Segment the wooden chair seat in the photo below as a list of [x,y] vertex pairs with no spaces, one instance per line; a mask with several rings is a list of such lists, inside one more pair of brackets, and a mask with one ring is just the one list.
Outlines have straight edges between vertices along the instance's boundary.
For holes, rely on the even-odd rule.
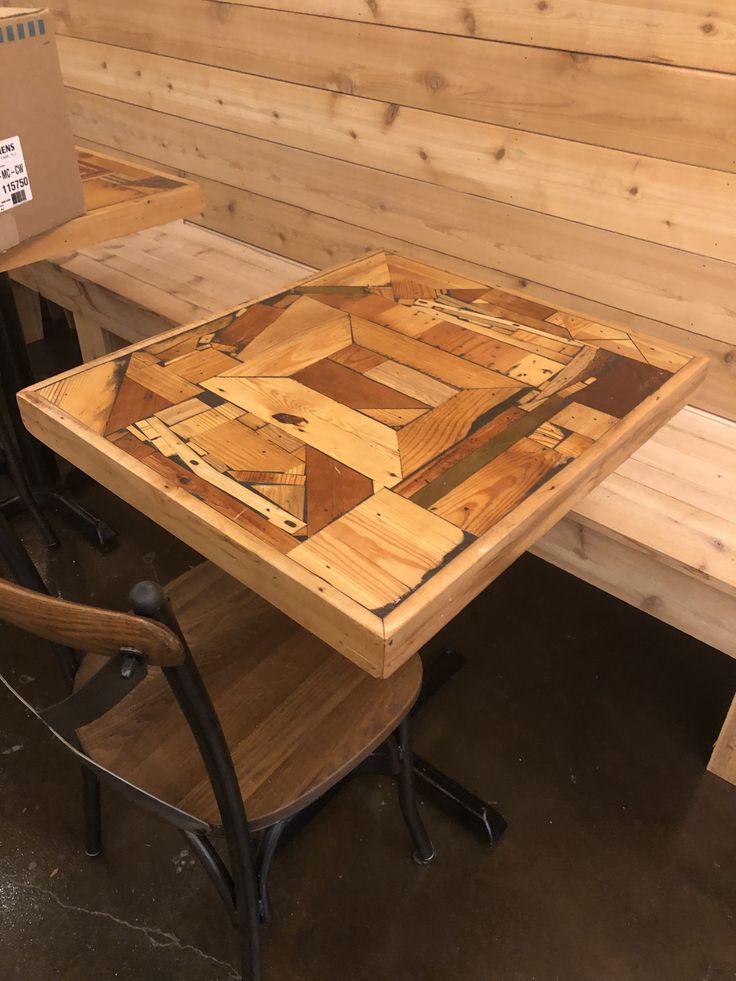
[[[252,831],[264,828],[296,812],[337,782],[392,734],[417,697],[422,678],[421,661],[415,656],[387,681],[371,677],[212,564],[204,563],[167,585],[166,590],[215,707],[232,755]],[[217,827],[221,822],[209,780],[192,735],[160,669],[151,668],[147,678],[112,711],[79,731],[80,743],[92,759],[142,789]],[[83,685],[105,660],[97,655],[87,655],[77,675],[74,687]]]

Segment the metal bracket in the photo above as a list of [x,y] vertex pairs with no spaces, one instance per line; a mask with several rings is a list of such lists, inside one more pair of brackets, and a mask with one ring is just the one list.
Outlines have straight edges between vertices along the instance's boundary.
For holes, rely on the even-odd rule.
[[52,729],[70,743],[74,740],[76,731],[103,715],[117,704],[146,677],[147,671],[145,662],[139,651],[125,648],[108,660],[87,682],[84,686],[62,701],[38,713],[41,719]]

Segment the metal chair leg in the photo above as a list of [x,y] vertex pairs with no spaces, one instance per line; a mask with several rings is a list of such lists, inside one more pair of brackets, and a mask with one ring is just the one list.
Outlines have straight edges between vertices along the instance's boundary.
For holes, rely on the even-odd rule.
[[85,850],[88,857],[98,857],[102,852],[101,817],[100,782],[98,776],[84,765],[82,769],[83,779],[83,798],[85,829]]
[[259,890],[259,915],[262,924],[267,925],[271,922],[272,915],[268,886],[268,879],[273,858],[280,838],[286,826],[287,821],[280,821],[270,827],[265,831],[258,850],[257,861],[258,886]]
[[[259,921],[257,912],[252,909],[249,904],[243,902],[241,897],[241,903],[236,910],[236,919],[238,924],[240,937],[241,971],[242,981],[262,981],[262,969],[260,951]],[[249,882],[246,886],[249,893],[257,883]],[[236,881],[236,892],[243,896],[242,888]]]
[[260,945],[258,907],[258,884],[251,838],[241,791],[229,749],[212,702],[173,612],[160,586],[152,582],[141,582],[134,587],[129,596],[130,606],[136,614],[154,619],[166,625],[180,637],[186,655],[183,664],[162,669],[190,727],[209,775],[220,813],[229,855],[236,905],[233,919],[240,933],[242,974],[244,981],[261,981]]
[[0,441],[3,450],[5,466],[18,495],[19,501],[31,517],[42,536],[46,545],[50,547],[59,545],[58,539],[40,510],[29,485],[26,474],[17,456],[13,442],[13,438],[10,434],[0,412]]
[[398,731],[398,737],[400,745],[401,765],[399,776],[399,794],[401,810],[406,824],[415,845],[415,850],[412,857],[417,864],[428,864],[435,857],[435,850],[429,837],[417,807],[415,790],[412,747],[411,746],[410,729],[408,717],[401,722]]

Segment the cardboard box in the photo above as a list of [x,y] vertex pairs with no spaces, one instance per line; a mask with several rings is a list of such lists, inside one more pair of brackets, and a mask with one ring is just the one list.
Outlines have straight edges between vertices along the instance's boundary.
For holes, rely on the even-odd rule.
[[22,241],[46,231],[84,213],[84,199],[71,128],[66,111],[64,91],[56,46],[53,17],[47,9],[7,7],[0,10],[0,251],[4,251]]

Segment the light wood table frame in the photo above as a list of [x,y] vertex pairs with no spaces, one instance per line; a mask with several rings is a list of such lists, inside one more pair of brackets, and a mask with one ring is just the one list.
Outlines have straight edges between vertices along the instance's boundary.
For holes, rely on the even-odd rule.
[[388,677],[576,503],[684,405],[706,372],[706,359],[621,328],[601,324],[396,255],[378,252],[201,323],[182,327],[32,387],[19,395],[23,419],[38,438],[374,675]]

